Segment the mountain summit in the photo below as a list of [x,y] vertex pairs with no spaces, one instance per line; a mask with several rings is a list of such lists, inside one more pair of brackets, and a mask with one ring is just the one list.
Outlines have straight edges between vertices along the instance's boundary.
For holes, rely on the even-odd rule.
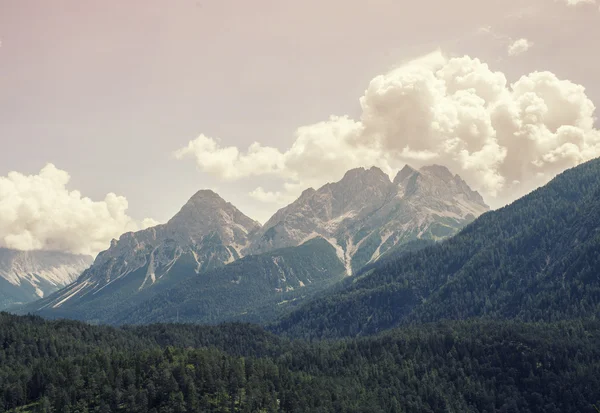
[[188,268],[195,274],[235,261],[241,257],[240,251],[248,245],[249,236],[260,228],[260,224],[247,217],[232,205],[210,190],[203,190],[196,193],[171,220],[164,224],[140,231],[123,234],[118,241],[113,240],[109,249],[99,254],[94,262],[93,266],[84,272],[75,283],[42,303],[44,307],[59,308],[68,301],[72,304],[81,301],[97,301],[103,305],[109,302],[121,301],[160,282],[164,286],[177,282],[184,275],[176,269],[181,266]]
[[202,190],[197,192],[165,226],[166,234],[179,242],[197,244],[202,242],[208,234],[219,239],[223,245],[230,246],[235,250],[224,261],[239,257],[239,249],[246,247],[248,240],[248,234],[260,229],[260,224],[246,216],[230,203],[225,201],[217,194],[210,190]]
[[165,224],[133,233],[127,233],[121,236],[119,241],[113,241],[110,249],[100,254],[89,272],[81,277],[88,279],[97,278],[94,269],[99,267],[105,281],[109,282],[147,266],[147,278],[142,287],[155,282],[157,277],[163,277],[181,257],[187,255],[197,263],[197,272],[232,262],[240,257],[239,250],[247,246],[249,234],[260,228],[260,224],[250,219],[211,190],[203,190],[196,193],[181,209],[174,217]]
[[[294,336],[329,339],[341,336],[360,336],[377,333],[394,326],[415,323],[432,323],[451,319],[460,320],[484,317],[488,319],[509,319],[532,322],[554,322],[567,319],[598,319],[600,306],[600,158],[561,173],[547,184],[504,208],[483,215],[466,229],[448,240],[399,258],[392,258],[328,294],[324,294],[284,319],[274,330]],[[473,204],[464,192],[461,181],[440,169],[428,168],[401,174],[399,182],[446,177],[446,193],[459,193],[467,205]],[[477,194],[470,194],[471,199],[478,199]]]
[[427,239],[438,240],[451,235],[489,209],[479,194],[471,189],[458,175],[453,175],[446,167],[438,165],[426,166],[418,170],[407,165],[397,175],[393,181],[379,168],[359,168],[348,171],[339,182],[327,184],[316,191],[305,191],[300,198],[290,205],[278,211],[254,236],[246,253],[260,253],[279,248],[299,245],[317,236],[327,239],[337,250],[340,257],[346,265],[348,274],[374,260],[395,246],[414,239]]

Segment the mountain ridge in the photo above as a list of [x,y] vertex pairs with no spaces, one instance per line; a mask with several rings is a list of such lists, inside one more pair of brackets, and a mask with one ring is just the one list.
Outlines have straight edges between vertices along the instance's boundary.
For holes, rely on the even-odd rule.
[[75,283],[62,290],[49,300],[44,301],[39,309],[60,307],[67,301],[79,301],[86,296],[95,298],[104,295],[115,295],[120,296],[120,292],[110,288],[113,283],[130,284],[134,281],[125,278],[136,278],[136,286],[128,285],[129,296],[160,282],[167,282],[169,273],[180,260],[194,263],[192,273],[194,274],[232,262],[240,258],[239,251],[247,242],[247,236],[258,228],[259,224],[246,216],[211,190],[202,190],[195,193],[173,218],[166,223],[140,231],[124,233],[118,240],[113,240],[109,249],[98,254],[92,266],[82,274]]
[[0,248],[0,309],[7,308],[12,305],[24,304],[46,296],[68,285],[76,280],[80,273],[92,264],[93,258],[89,256],[66,253],[58,251],[21,251],[4,248]]
[[327,338],[373,334],[399,325],[478,318],[509,319],[540,322],[583,318],[596,319],[600,314],[600,189],[600,158],[563,172],[549,183],[507,206],[481,216],[455,236],[443,242],[386,262],[345,284],[344,288],[306,304],[274,326],[275,331],[296,337]]
[[[357,168],[348,171],[340,181],[327,184],[318,189],[307,188],[296,201],[280,210],[263,226],[251,219],[211,190],[198,190],[167,223],[140,231],[123,234],[118,240],[113,240],[109,249],[99,254],[91,268],[85,271],[74,284],[28,308],[48,315],[57,314],[76,317],[102,315],[98,322],[116,319],[117,308],[114,312],[105,312],[105,306],[142,307],[145,301],[156,303],[163,291],[177,291],[176,286],[198,276],[236,262],[245,257],[276,253],[287,248],[300,248],[285,254],[308,271],[321,272],[322,268],[327,268],[328,273],[318,276],[319,282],[303,291],[315,292],[338,279],[338,261],[343,264],[345,274],[349,275],[398,246],[415,239],[438,240],[453,234],[488,208],[479,195],[445,168],[432,166],[432,171],[422,167],[420,171],[405,168],[406,181],[395,183],[379,167]],[[279,271],[283,280],[294,276],[294,269],[287,265],[278,269],[267,262],[262,270],[256,264],[259,260],[244,260],[242,269],[230,270],[242,274],[248,270],[258,278],[264,271],[274,274]],[[300,247],[316,239],[311,248],[321,244],[319,238],[332,247],[333,254],[326,253],[328,264],[322,257],[308,266],[301,262],[311,255]],[[274,275],[263,279],[262,287],[250,282],[254,289],[271,288]],[[269,302],[268,297],[253,293],[252,297],[262,297]],[[152,307],[154,313],[161,313]]]
[[278,248],[299,245],[312,237],[320,236],[327,240],[338,250],[347,267],[348,275],[369,262],[376,260],[379,256],[399,243],[421,238],[438,239],[447,237],[489,209],[479,194],[471,189],[458,175],[452,175],[447,168],[437,165],[426,166],[418,170],[406,165],[393,180],[378,167],[358,168],[347,171],[340,181],[326,184],[317,190],[311,189],[304,191],[296,201],[278,211],[255,233],[250,246],[244,253],[256,254]]

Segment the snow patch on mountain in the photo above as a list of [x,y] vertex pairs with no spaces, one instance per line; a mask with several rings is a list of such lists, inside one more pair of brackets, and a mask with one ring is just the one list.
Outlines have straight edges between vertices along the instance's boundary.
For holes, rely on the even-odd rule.
[[0,277],[15,287],[14,291],[18,292],[19,297],[6,303],[0,302],[0,308],[10,304],[23,303],[23,299],[30,301],[44,297],[75,281],[80,274],[92,264],[92,257],[52,251],[22,251],[0,248]]
[[59,307],[65,302],[74,296],[79,292],[85,287],[86,287],[88,283],[84,282],[71,290],[69,295],[68,295],[57,303],[52,306],[52,308],[57,308]]
[[333,246],[336,252],[337,257],[339,258],[342,263],[346,264],[346,255],[344,249],[340,246],[335,238],[327,238],[323,237],[327,242]]
[[[379,245],[373,254],[368,262],[371,263],[371,262],[375,262],[381,255],[381,248],[389,239],[393,234],[394,236],[394,232],[390,231],[388,231],[381,234],[380,242]],[[394,244],[391,245],[395,245],[395,242]]]

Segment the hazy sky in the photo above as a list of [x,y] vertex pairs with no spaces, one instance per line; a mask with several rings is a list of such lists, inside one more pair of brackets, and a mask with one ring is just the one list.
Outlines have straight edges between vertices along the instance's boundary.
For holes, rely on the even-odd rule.
[[[571,0],[424,0],[413,2],[394,0],[253,0],[159,0],[0,0],[0,246],[96,252],[121,232],[168,220],[197,189],[211,188],[253,218],[263,221],[307,185],[316,186],[340,177],[344,169],[374,163],[391,174],[404,163],[444,163],[481,191],[488,203],[495,207],[542,183],[561,170],[598,154],[600,142],[592,102],[600,102],[599,5],[593,1]],[[546,74],[527,77],[513,89],[510,85],[537,70]]]

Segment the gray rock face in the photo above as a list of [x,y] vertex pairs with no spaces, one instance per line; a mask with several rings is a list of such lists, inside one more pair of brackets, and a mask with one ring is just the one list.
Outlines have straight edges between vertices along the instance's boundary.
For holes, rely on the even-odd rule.
[[181,260],[194,263],[196,273],[232,262],[240,257],[240,251],[248,245],[249,236],[260,228],[260,224],[250,219],[211,190],[203,190],[196,193],[169,222],[145,230],[123,234],[118,241],[113,240],[109,249],[99,254],[94,262],[93,266],[83,273],[76,283],[63,291],[50,302],[43,303],[45,307],[59,308],[65,302],[85,295],[94,296],[111,284],[135,272],[144,271],[144,276],[137,289],[142,290],[151,286],[164,277],[166,278],[173,267]]
[[341,181],[328,184],[317,190],[307,190],[292,204],[280,210],[255,234],[249,247],[243,253],[256,254],[279,248],[299,245],[309,239],[320,236],[326,239],[337,249],[339,258],[345,262],[348,274],[377,258],[395,245],[418,238],[439,240],[451,235],[489,209],[479,194],[471,189],[458,175],[453,175],[447,168],[437,165],[430,165],[417,170],[407,166],[400,171],[393,181],[377,167],[368,169],[360,168],[348,171]]
[[170,221],[165,224],[133,233],[126,233],[117,241],[113,241],[110,249],[98,255],[93,266],[84,278],[96,278],[95,267],[101,268],[107,282],[126,275],[149,264],[147,285],[155,282],[157,271],[164,275],[175,262],[184,254],[191,254],[198,265],[198,271],[231,262],[240,257],[239,251],[248,244],[249,235],[260,228],[260,224],[247,217],[211,190],[203,190],[196,193]]
[[0,248],[0,310],[12,305],[23,304],[42,298],[62,288],[76,280],[83,271],[90,266],[93,260],[90,256],[79,255],[50,251],[22,251]]
[[246,216],[231,204],[225,201],[217,194],[209,190],[201,190],[196,193],[183,207],[164,227],[165,234],[180,244],[201,244],[208,234],[218,237],[224,245],[230,245],[238,250],[246,246],[249,234],[259,229],[260,224]]

